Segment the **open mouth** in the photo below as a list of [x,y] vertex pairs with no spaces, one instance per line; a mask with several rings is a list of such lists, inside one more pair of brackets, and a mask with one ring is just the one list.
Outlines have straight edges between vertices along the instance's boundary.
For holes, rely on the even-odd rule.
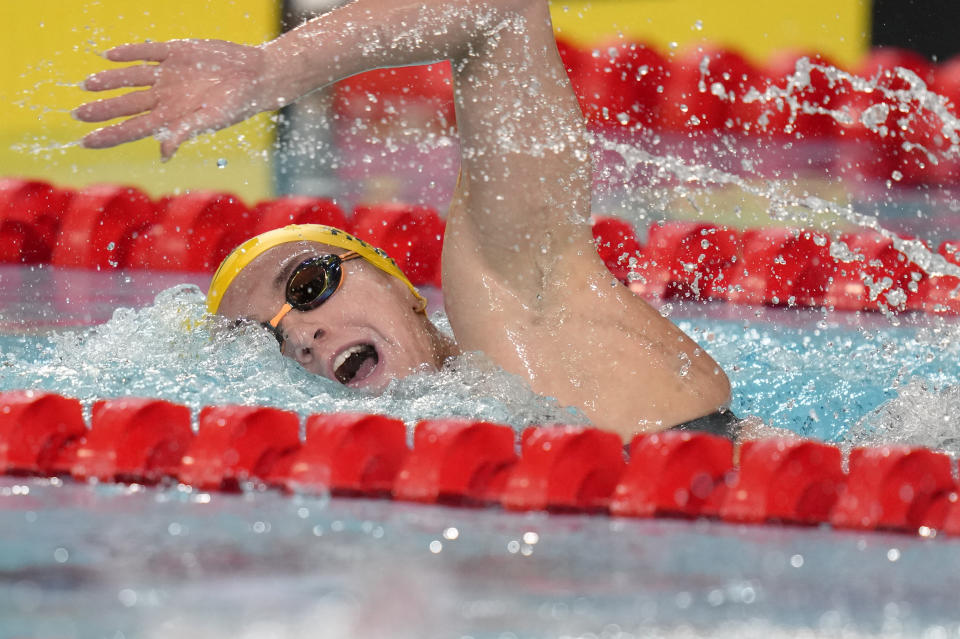
[[379,356],[374,346],[370,344],[359,344],[349,348],[338,354],[334,361],[333,369],[336,380],[345,385],[363,380],[374,371],[379,361]]

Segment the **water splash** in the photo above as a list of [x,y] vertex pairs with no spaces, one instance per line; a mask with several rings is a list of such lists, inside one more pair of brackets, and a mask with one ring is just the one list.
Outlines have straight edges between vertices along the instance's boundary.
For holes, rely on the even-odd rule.
[[194,408],[218,404],[271,405],[305,414],[324,412],[354,412],[392,414],[412,424],[419,419],[460,416],[508,424],[518,428],[535,423],[586,423],[585,417],[531,391],[524,381],[499,369],[478,353],[469,353],[450,361],[440,373],[424,373],[393,381],[382,395],[376,396],[312,374],[279,353],[274,338],[255,326],[235,329],[229,321],[206,317],[203,294],[195,285],[179,285],[160,294],[153,305],[137,310],[120,308],[107,323],[84,331],[53,334],[34,347],[8,351],[0,369],[0,388],[43,388],[81,399],[87,406],[102,398],[129,396],[159,397]]
[[875,445],[879,443],[927,447],[943,451],[956,458],[960,456],[960,431],[957,427],[956,416],[960,410],[960,386],[953,385],[941,386],[928,379],[914,379],[898,390],[898,395],[868,414],[852,427],[844,443],[847,448],[858,446]]
[[[960,156],[960,121],[951,110],[947,98],[929,90],[925,82],[911,70],[897,66],[886,75],[881,74],[871,79],[863,78],[829,65],[815,63],[805,56],[796,60],[794,72],[785,78],[783,86],[771,83],[762,92],[753,87],[743,98],[744,103],[758,103],[767,106],[784,104],[789,111],[788,124],[794,125],[799,114],[826,115],[841,124],[852,124],[855,120],[847,105],[839,109],[833,109],[802,99],[803,92],[812,87],[812,71],[822,72],[831,87],[843,87],[843,93],[867,96],[876,95],[890,101],[876,103],[863,110],[858,119],[870,130],[884,137],[892,133],[887,127],[886,122],[894,107],[904,118],[898,123],[901,133],[912,133],[911,125],[928,112],[935,115],[940,119],[939,131],[950,144],[940,153],[945,157]],[[935,153],[925,150],[929,157],[936,161]]]
[[[845,439],[847,447],[882,444],[898,444],[927,447],[944,451],[956,458],[960,458],[960,431],[957,427],[956,416],[960,410],[960,384],[955,377],[955,366],[950,366],[960,358],[960,324],[952,322],[936,324],[922,329],[916,334],[915,343],[923,346],[923,350],[911,352],[900,352],[902,369],[891,384],[893,396],[852,425]],[[923,375],[917,375],[911,368],[919,365],[925,369]],[[891,350],[895,345],[885,343],[886,350]]]
[[[681,184],[680,191],[695,186],[707,188],[732,186],[744,194],[759,198],[768,203],[771,217],[780,222],[787,222],[796,227],[816,227],[822,224],[821,217],[825,215],[837,226],[841,222],[873,231],[891,241],[893,245],[929,274],[934,275],[946,274],[960,276],[960,268],[948,262],[941,256],[929,250],[921,240],[906,239],[884,227],[876,216],[858,210],[851,204],[838,204],[813,195],[795,195],[791,183],[781,180],[769,179],[760,183],[754,182],[735,174],[708,166],[691,162],[675,155],[657,155],[628,143],[606,141],[603,148],[617,153],[629,169],[635,172],[650,169],[665,179],[676,180]],[[834,257],[846,262],[862,259],[862,255],[837,239]],[[644,209],[639,209],[640,216],[644,216]]]

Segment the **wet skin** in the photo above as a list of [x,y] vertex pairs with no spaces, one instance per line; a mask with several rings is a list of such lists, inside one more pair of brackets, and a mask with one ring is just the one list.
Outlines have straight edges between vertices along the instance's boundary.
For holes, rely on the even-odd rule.
[[[354,259],[342,263],[343,276],[340,288],[320,306],[308,311],[292,310],[283,317],[277,328],[283,339],[282,352],[302,365],[308,371],[346,384],[351,387],[380,391],[394,378],[403,377],[417,371],[439,369],[445,359],[457,353],[453,343],[440,333],[419,309],[420,303],[403,283],[361,259]],[[257,323],[268,323],[284,305],[287,276],[295,265],[310,257],[345,253],[342,249],[312,242],[294,242],[274,247],[258,257],[236,277],[225,294],[218,313],[232,319],[247,319]]]

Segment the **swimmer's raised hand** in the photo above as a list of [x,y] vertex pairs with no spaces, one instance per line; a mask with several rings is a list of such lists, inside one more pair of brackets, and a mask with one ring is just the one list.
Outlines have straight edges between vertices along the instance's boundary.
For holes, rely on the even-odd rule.
[[101,122],[121,117],[134,116],[119,123],[97,129],[83,138],[82,144],[89,148],[105,148],[151,136],[160,140],[162,159],[169,159],[183,142],[199,134],[224,128],[264,111],[278,108],[297,96],[286,97],[279,94],[270,80],[270,55],[263,47],[256,47],[215,40],[179,40],[122,45],[107,51],[105,57],[116,62],[145,62],[149,63],[99,72],[86,79],[83,86],[87,91],[102,91],[122,88],[149,87],[116,97],[83,104],[73,112],[74,117],[85,122]]

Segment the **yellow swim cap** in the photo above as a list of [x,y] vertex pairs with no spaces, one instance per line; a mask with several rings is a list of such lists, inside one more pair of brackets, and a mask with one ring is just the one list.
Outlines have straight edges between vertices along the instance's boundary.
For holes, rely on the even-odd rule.
[[383,251],[341,230],[328,226],[316,224],[291,225],[265,232],[246,241],[233,250],[222,262],[213,277],[207,296],[207,309],[209,313],[216,314],[228,287],[240,272],[265,251],[285,243],[304,241],[315,242],[353,251],[369,263],[388,274],[401,280],[421,303],[420,312],[425,312],[427,302],[390,257]]

